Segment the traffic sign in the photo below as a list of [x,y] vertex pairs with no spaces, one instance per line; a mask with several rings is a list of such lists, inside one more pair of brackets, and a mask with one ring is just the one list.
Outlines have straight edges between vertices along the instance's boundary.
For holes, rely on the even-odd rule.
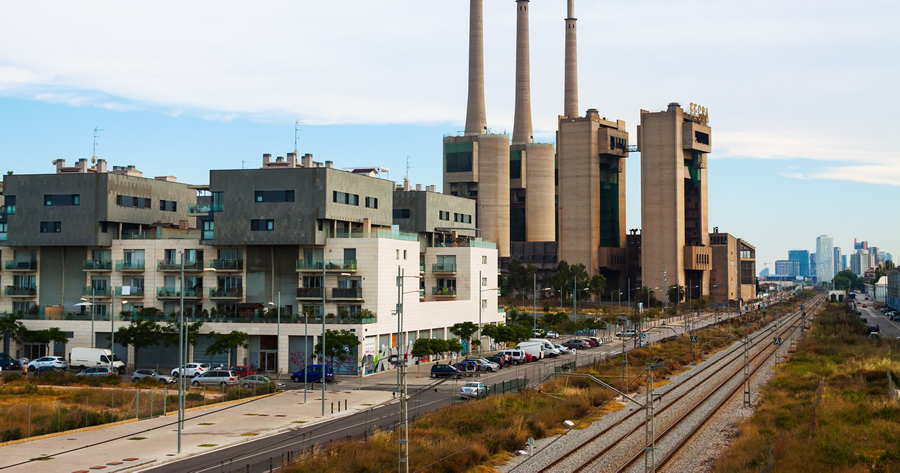
[[647,338],[647,334],[645,333],[641,333],[641,337],[642,339],[646,339]]
[[698,337],[696,336],[690,336],[690,343],[694,344],[698,343]]
[[774,340],[774,344],[777,345],[781,345],[782,343],[782,339],[779,337],[775,337]]

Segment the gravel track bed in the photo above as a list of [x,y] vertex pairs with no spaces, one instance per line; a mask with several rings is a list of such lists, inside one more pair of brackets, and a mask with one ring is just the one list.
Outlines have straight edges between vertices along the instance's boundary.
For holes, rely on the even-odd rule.
[[[615,427],[605,434],[602,439],[598,439],[593,446],[576,453],[569,453],[576,447],[590,440],[592,436],[606,428],[619,422],[636,408],[641,407],[627,400],[625,408],[620,411],[608,414],[584,430],[573,430],[562,436],[535,440],[535,457],[523,456],[514,458],[508,463],[496,469],[501,472],[537,472],[562,456],[567,456],[566,460],[555,467],[553,471],[569,472],[627,432],[644,423],[643,415]],[[741,344],[736,342],[728,348],[712,355],[699,365],[694,365],[679,374],[670,377],[670,383],[654,391],[663,394],[664,401],[668,392],[676,388],[689,390],[690,394],[684,398],[680,404],[685,403],[687,399],[697,400],[703,394],[694,392],[696,387],[713,382],[721,382],[726,374],[718,373],[709,380],[702,382],[696,379],[686,380],[694,371],[708,363],[716,363],[742,349]],[[643,447],[644,436],[642,428],[640,431],[631,436],[627,447],[620,446],[613,449],[604,456],[600,467],[588,471],[604,471],[602,463],[622,464]],[[665,412],[659,418],[667,424],[677,419],[676,414]],[[643,402],[645,398],[645,391],[631,394],[638,401]],[[657,434],[661,430],[659,422],[656,427]],[[681,415],[688,408],[681,408]]]

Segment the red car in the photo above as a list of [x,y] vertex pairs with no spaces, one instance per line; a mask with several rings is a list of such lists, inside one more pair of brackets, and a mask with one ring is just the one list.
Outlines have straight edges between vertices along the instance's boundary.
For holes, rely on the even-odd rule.
[[239,378],[253,374],[257,374],[258,370],[251,366],[237,366],[232,369]]
[[598,345],[597,342],[591,339],[581,339],[584,341],[590,344],[590,347],[595,347]]

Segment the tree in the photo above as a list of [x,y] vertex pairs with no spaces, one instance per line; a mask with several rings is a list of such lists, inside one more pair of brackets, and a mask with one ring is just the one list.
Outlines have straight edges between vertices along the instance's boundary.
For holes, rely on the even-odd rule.
[[443,354],[449,352],[449,345],[447,341],[443,339],[431,339],[431,347],[434,354]]
[[671,284],[668,289],[667,294],[669,301],[674,304],[681,302],[685,295],[685,291],[684,287],[678,284]]
[[461,343],[458,338],[454,338],[447,341],[447,352],[450,353],[456,354],[457,356],[461,353],[463,348]]
[[648,304],[647,309],[659,305],[659,301],[656,298],[655,292],[650,287],[644,286],[639,288],[636,295],[637,301],[644,304]]
[[485,336],[493,340],[497,341],[497,336],[499,332],[499,326],[489,324],[482,327],[482,336]]
[[248,348],[248,344],[249,334],[239,331],[233,331],[229,333],[218,333],[214,331],[210,331],[208,335],[214,341],[204,350],[204,355],[212,357],[213,356],[227,353],[228,357],[228,364],[230,364],[232,359],[232,352],[239,347]]
[[[423,358],[434,354],[432,344],[432,340],[425,338],[419,338],[415,340],[412,349],[412,355],[418,358]],[[417,361],[418,368],[417,369],[418,373],[417,376],[420,376],[421,366]]]
[[[159,328],[162,336],[162,343],[167,347],[178,344],[179,338],[179,323],[178,319],[173,317],[168,322],[167,326]],[[186,346],[196,346],[197,340],[204,322],[201,321],[185,324],[185,340]]]
[[33,343],[45,345],[47,354],[50,352],[50,343],[66,344],[69,340],[65,333],[57,327],[51,327],[53,328],[33,331],[26,330],[22,338],[27,343]]
[[[333,365],[334,357],[347,357],[355,347],[359,346],[361,343],[354,333],[344,329],[338,331],[334,330],[326,330],[325,335],[325,339],[324,356],[326,360],[330,360],[329,364]],[[321,339],[314,347],[314,356],[318,358],[322,355],[323,351]]]
[[595,274],[590,280],[588,287],[588,289],[591,294],[599,297],[605,291],[606,285],[606,280],[604,276],[599,274]]
[[9,353],[9,339],[14,340],[17,344],[22,344],[22,335],[26,329],[19,316],[12,314],[4,314],[0,316],[0,333],[2,333],[4,337],[4,352]]
[[162,334],[162,328],[159,324],[152,320],[142,319],[133,319],[128,326],[118,328],[115,333],[115,338],[116,342],[124,346],[134,346],[135,356],[134,364],[137,365],[138,354],[140,349],[158,345]]
[[[478,331],[478,326],[472,322],[466,321],[467,322],[455,323],[450,329],[450,333],[457,336],[464,343],[468,345],[472,345],[472,338]],[[469,353],[472,349],[467,348],[465,353]]]

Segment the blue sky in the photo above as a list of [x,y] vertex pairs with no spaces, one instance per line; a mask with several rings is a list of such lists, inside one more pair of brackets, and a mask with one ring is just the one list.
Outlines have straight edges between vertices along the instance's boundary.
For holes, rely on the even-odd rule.
[[[342,166],[383,166],[391,169],[391,179],[402,180],[409,155],[411,182],[440,185],[441,136],[464,128],[468,2],[368,1],[346,0],[339,2],[265,2],[250,9],[242,2],[157,2],[149,6],[110,2],[6,2],[0,5],[0,164],[17,173],[52,173],[51,160],[90,157],[94,127],[101,128],[96,154],[113,165],[134,164],[148,176],[172,174],[183,182],[206,183],[209,168],[259,167],[262,152],[279,156],[294,149],[294,121],[301,120],[299,151]],[[887,213],[897,196],[900,168],[894,137],[898,126],[900,68],[896,59],[900,6],[886,1],[757,2],[746,4],[638,0],[624,3],[576,1],[579,41],[580,109],[597,108],[602,116],[626,121],[633,140],[641,109],[662,110],[669,101],[707,105],[713,129],[713,151],[709,164],[710,224],[757,245],[759,265],[787,257],[788,249],[814,249],[816,236],[829,233],[847,253],[855,237],[896,253],[900,232]],[[562,113],[564,1],[531,1],[532,99],[536,140],[553,142],[557,114]],[[515,6],[511,1],[485,0],[486,113],[492,130],[512,132]],[[639,154],[628,159],[628,228],[640,227]]]

